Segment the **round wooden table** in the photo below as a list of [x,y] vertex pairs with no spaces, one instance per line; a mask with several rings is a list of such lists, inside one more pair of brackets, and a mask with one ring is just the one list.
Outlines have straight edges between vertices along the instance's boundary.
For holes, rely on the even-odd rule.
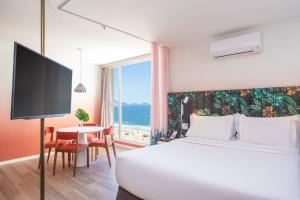
[[[89,133],[98,132],[102,131],[104,128],[99,126],[86,126],[82,127],[73,127],[61,128],[57,130],[60,132],[78,132],[79,134],[79,140],[78,142],[82,144],[88,144],[87,138],[87,134]],[[81,167],[86,166],[86,162],[87,158],[86,150],[85,150],[78,153],[77,162],[77,167]]]

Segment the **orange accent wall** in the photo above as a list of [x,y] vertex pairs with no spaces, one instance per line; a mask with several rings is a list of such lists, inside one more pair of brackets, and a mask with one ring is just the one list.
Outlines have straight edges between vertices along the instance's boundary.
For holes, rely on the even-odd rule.
[[[14,40],[38,52],[40,51],[40,11],[39,2],[34,3],[30,3],[30,6],[24,6],[27,2],[22,4],[21,2],[15,3],[15,1],[6,1],[2,10],[8,11],[1,13],[0,42],[0,161],[8,160],[39,154],[39,120],[10,120],[11,100],[13,66]],[[73,81],[72,88],[74,89],[78,83],[80,70],[79,63],[79,56],[78,47],[86,47],[87,51],[91,45],[86,39],[89,35],[81,34],[71,35],[79,27],[67,24],[46,4],[46,56],[72,69],[73,71]],[[90,121],[99,122],[100,110],[99,101],[100,103],[100,79],[101,75],[99,66],[87,63],[88,59],[89,53],[83,53],[83,69],[82,80],[87,89],[87,93],[82,94],[72,93],[72,114],[60,117],[45,120],[46,126],[53,126],[56,128],[71,126],[77,126],[79,122],[74,116],[74,111],[79,107],[85,109],[90,115]]]
[[[0,37],[0,58],[1,56],[0,65],[0,161],[9,160],[29,156],[35,155],[39,153],[39,120],[10,120],[11,101],[13,58],[13,39],[3,43]],[[83,81],[88,90],[87,93],[82,94],[74,93],[72,95],[72,114],[61,117],[51,118],[45,119],[45,126],[53,126],[57,128],[72,126],[78,126],[79,122],[74,116],[75,110],[80,107],[86,110],[90,115],[90,121],[93,122],[99,123],[100,111],[100,78],[101,76],[99,67],[95,65],[86,66],[83,77]],[[55,55],[50,57],[64,64],[69,67],[75,66],[73,69],[73,89],[75,88],[79,78],[79,70],[77,66],[78,64],[75,58],[74,62],[66,61],[55,59]],[[32,48],[29,44],[28,46]]]
[[[40,127],[39,120],[10,120],[10,102],[6,101],[5,102],[1,101],[0,130],[0,161],[4,161],[38,154],[39,152],[39,125]],[[83,104],[80,100],[81,96],[78,101],[75,96],[83,95],[82,97],[90,95],[84,94],[74,94],[73,98],[72,107],[73,111],[78,107],[83,107],[90,115],[90,121],[94,122],[99,123],[99,117],[100,115],[98,111],[99,105],[95,99],[85,99]],[[61,117],[51,118],[45,119],[45,126],[53,126],[57,128],[72,126],[78,126],[78,120],[74,116],[74,112],[72,114]],[[87,88],[92,92],[98,92],[93,88]]]

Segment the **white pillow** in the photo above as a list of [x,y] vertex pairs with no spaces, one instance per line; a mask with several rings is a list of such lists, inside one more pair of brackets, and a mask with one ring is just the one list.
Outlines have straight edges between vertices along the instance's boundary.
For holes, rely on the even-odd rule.
[[235,135],[234,121],[235,117],[235,116],[231,115],[225,116],[203,116],[191,115],[190,118],[191,125],[186,135],[188,136],[195,137],[210,139],[213,139],[225,141],[232,139]]
[[259,144],[278,146],[291,147],[296,147],[296,133],[295,120],[293,116],[287,117],[275,117],[271,118],[257,117],[247,117],[243,115],[240,115],[239,120],[239,126],[238,131],[240,140],[243,142]]

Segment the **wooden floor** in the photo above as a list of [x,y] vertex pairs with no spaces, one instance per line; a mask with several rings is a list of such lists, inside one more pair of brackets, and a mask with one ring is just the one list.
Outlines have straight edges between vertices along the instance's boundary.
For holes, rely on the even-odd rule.
[[[86,167],[78,168],[76,177],[71,176],[73,168],[68,166],[63,170],[62,166],[61,155],[58,157],[56,175],[52,176],[53,158],[51,156],[49,163],[45,165],[46,179],[46,199],[61,200],[86,200],[84,199],[92,200],[96,199],[101,200],[114,200],[116,196],[118,186],[115,179],[115,159],[113,158],[113,154],[111,151],[112,163],[112,168],[109,167],[106,157],[104,153],[105,149],[100,149],[100,154],[97,161],[92,161],[89,168]],[[32,200],[39,199],[39,172],[37,169],[38,159],[35,159],[0,167],[0,200]],[[126,150],[121,147],[117,148],[117,154]]]

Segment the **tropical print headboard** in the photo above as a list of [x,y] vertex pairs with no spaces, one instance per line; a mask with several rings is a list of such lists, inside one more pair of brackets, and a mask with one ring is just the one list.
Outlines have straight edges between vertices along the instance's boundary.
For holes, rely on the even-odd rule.
[[[207,91],[191,92],[168,93],[168,128],[170,133],[175,130],[180,131],[181,127],[181,103],[185,97],[189,97],[187,103],[183,104],[184,110],[182,118],[183,123],[189,123],[189,116],[191,113],[195,113],[199,115],[215,115],[222,116],[237,113],[241,113],[247,116],[264,117],[271,117],[293,115],[300,113],[300,86],[293,87],[285,87],[263,88],[232,90]],[[187,130],[182,130],[184,136]]]

